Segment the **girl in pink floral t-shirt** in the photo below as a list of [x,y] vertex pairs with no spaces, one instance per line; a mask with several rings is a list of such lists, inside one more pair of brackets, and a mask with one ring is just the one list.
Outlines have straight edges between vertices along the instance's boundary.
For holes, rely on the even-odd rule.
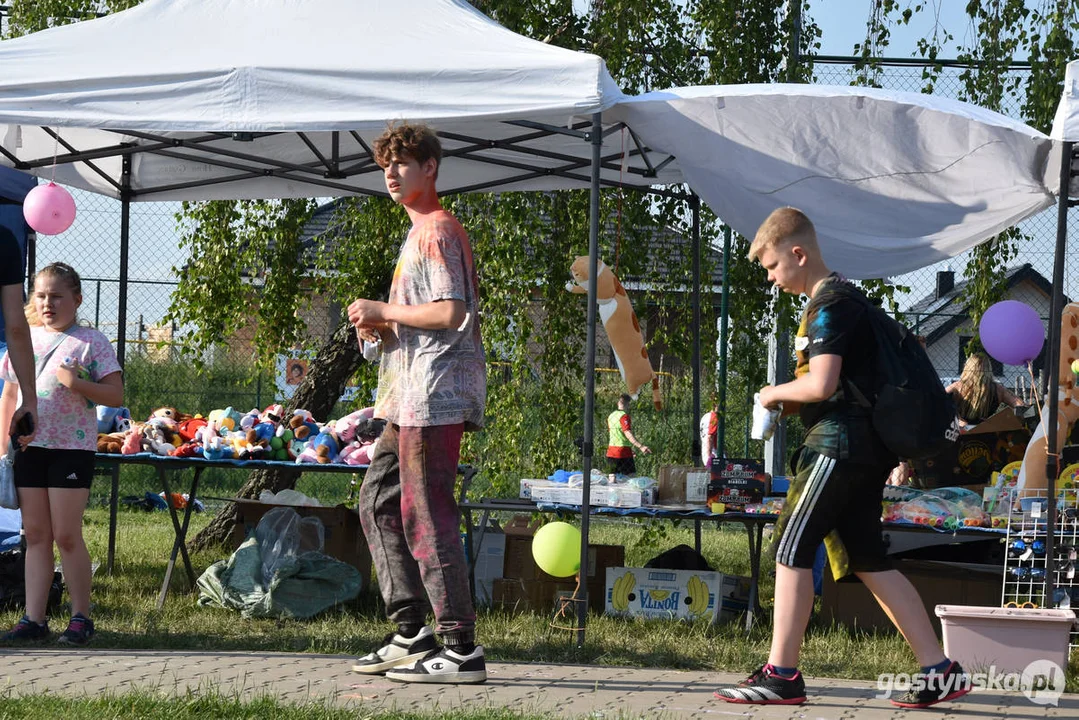
[[[76,311],[82,301],[80,276],[67,264],[53,262],[35,275],[34,291],[26,312],[32,335],[37,376],[38,428],[33,440],[15,455],[15,477],[27,546],[25,564],[26,614],[1,640],[7,643],[41,640],[49,636],[46,618],[46,601],[54,570],[54,543],[59,549],[73,614],[67,629],[58,639],[62,644],[85,645],[95,632],[89,617],[91,570],[89,555],[82,534],[82,521],[92,479],[96,446],[96,405],[119,406],[124,402],[121,369],[110,343],[99,331],[76,325]],[[6,355],[0,363],[0,377],[6,381],[0,399],[0,438],[8,437],[10,420],[19,399],[19,386]]]

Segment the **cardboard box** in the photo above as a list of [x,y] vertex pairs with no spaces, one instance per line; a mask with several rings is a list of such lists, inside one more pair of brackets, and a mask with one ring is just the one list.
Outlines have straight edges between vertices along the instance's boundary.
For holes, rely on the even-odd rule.
[[698,467],[687,465],[665,465],[660,467],[657,480],[658,484],[657,501],[661,504],[703,504],[707,501],[708,485],[710,478],[710,468]]
[[769,484],[770,476],[765,472],[763,461],[749,459],[727,458],[713,458],[710,473],[707,502],[709,506],[713,503],[722,503],[728,506],[742,507],[747,504],[761,502],[765,496],[769,494]]
[[519,498],[524,499],[532,499],[532,488],[536,486],[547,487],[554,485],[553,481],[545,479],[520,479],[519,484]]
[[669,619],[706,619],[712,622],[732,620],[744,611],[748,604],[750,579],[716,572],[617,567],[607,569],[604,610],[607,614]]
[[[542,571],[535,563],[532,553],[532,535],[506,534],[503,574],[504,578],[528,581],[538,580],[547,581],[565,581],[565,578],[556,578]],[[590,544],[588,550],[588,565],[586,577],[603,579],[606,568],[624,565],[625,550],[621,545],[600,545]]]
[[[627,484],[617,485],[592,485],[589,500],[591,506],[604,506],[633,508],[655,503],[655,487],[642,490]],[[539,503],[555,503],[581,506],[583,502],[583,488],[579,486],[571,487],[562,483],[552,483],[548,485],[533,485],[530,490],[532,501]]]
[[[583,505],[583,487],[572,487],[564,483],[552,483],[548,485],[536,485],[531,488],[531,499],[535,502],[553,503],[575,505]],[[594,506],[607,505],[606,490],[605,486],[593,486],[590,493],[590,504]]]
[[255,528],[262,517],[271,510],[282,507],[289,507],[302,517],[317,517],[322,523],[325,530],[323,552],[327,555],[353,566],[362,574],[364,593],[370,589],[371,571],[371,558],[365,536],[360,525],[357,511],[344,505],[329,507],[289,506],[267,504],[249,500],[236,499],[240,522],[234,526],[232,538],[233,547],[238,547]]
[[728,622],[736,620],[748,610],[748,602],[752,578],[744,576],[739,576],[721,573],[720,594],[720,611],[717,621],[722,622]]
[[998,412],[962,435],[948,450],[933,458],[912,462],[915,486],[924,489],[965,485],[976,485],[979,489],[992,480],[992,474],[1011,462],[1022,460],[1031,435],[1011,408],[1007,408]]
[[[893,565],[908,578],[918,592],[939,637],[941,633],[940,619],[934,613],[935,605],[970,605],[981,606],[1000,605],[1002,589],[1002,572],[999,566],[912,560],[895,560]],[[878,629],[892,631],[894,627],[873,596],[861,582],[851,581],[834,582],[830,570],[826,567],[824,573],[821,604],[821,618],[825,623],[832,622],[862,629]]]
[[[493,583],[493,606],[513,612],[533,612],[552,614],[560,605],[560,598],[571,598],[577,590],[577,580],[525,580],[510,578],[502,578]],[[604,602],[604,586],[602,580],[594,580],[587,583],[589,609],[597,613],[603,612]]]

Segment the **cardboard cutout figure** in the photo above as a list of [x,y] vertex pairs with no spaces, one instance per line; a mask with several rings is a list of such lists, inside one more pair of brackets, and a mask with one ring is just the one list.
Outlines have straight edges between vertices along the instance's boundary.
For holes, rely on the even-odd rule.
[[[1063,310],[1061,322],[1059,362],[1058,374],[1059,386],[1056,448],[1059,453],[1079,416],[1079,390],[1076,386],[1076,374],[1072,369],[1072,363],[1079,358],[1079,303],[1070,303]],[[1047,396],[1042,408],[1041,420],[1026,449],[1016,485],[1018,491],[1047,490],[1046,464],[1047,460],[1046,417],[1048,413]]]
[[[599,313],[613,350],[618,368],[630,396],[636,399],[641,387],[651,380],[654,407],[658,410],[663,408],[659,391],[658,377],[652,369],[641,331],[639,322],[625,290],[611,269],[601,259],[598,264],[597,287],[597,304]],[[579,256],[571,265],[572,282],[567,283],[567,290],[574,293],[587,294],[589,260],[588,256]]]

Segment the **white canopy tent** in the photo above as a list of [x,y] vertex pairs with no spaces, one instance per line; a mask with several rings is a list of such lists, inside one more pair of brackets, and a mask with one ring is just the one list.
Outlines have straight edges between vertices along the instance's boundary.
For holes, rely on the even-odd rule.
[[830,266],[851,278],[867,279],[901,274],[955,256],[1052,204],[1056,175],[1045,173],[1051,142],[1045,135],[1018,121],[976,106],[930,95],[857,87],[778,84],[679,88],[625,99],[603,115],[627,124],[647,146],[674,155],[686,181],[716,213],[741,234],[751,237],[770,212],[783,205],[801,208],[811,216]]
[[[1051,204],[1055,183],[1045,178],[1053,143],[1043,134],[1001,116],[956,101],[869,89],[807,86],[753,86],[679,89],[632,98],[621,94],[601,59],[516,36],[459,0],[150,0],[128,11],[0,43],[0,163],[121,200],[120,355],[124,350],[129,203],[143,201],[385,194],[380,172],[371,155],[370,142],[393,119],[428,121],[440,132],[446,153],[438,181],[441,193],[592,188],[589,251],[596,276],[599,189],[604,186],[652,187],[685,182],[735,229],[749,235],[772,208],[795,203],[812,213],[831,264],[853,278],[892,276],[955,254]],[[586,373],[585,472],[591,464],[593,377]],[[589,289],[586,367],[594,362],[595,288]],[[699,414],[699,385],[695,384],[695,416]]]
[[732,228],[750,236],[770,210],[789,204],[811,211],[831,264],[853,279],[896,275],[955,255],[1051,204],[1054,179],[1044,178],[1049,139],[1023,124],[971,105],[931,96],[865,88],[788,85],[682,88],[634,97],[622,95],[599,57],[558,48],[511,33],[460,0],[410,0],[398,4],[363,0],[151,0],[125,12],[0,43],[0,161],[67,184],[131,201],[320,196],[385,192],[369,143],[393,119],[427,120],[441,133],[447,154],[438,182],[443,193],[483,190],[542,190],[590,187],[590,114],[604,112],[599,184],[643,187],[685,182]]

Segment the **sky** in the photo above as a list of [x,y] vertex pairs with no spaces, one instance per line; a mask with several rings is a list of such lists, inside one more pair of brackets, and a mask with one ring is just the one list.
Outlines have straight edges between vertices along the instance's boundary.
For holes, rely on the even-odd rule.
[[[887,55],[891,57],[916,57],[918,39],[929,36],[938,28],[951,34],[956,39],[945,45],[943,57],[954,57],[957,51],[957,45],[964,44],[970,39],[969,22],[964,9],[966,3],[961,0],[921,0],[926,7],[913,15],[909,25],[891,27]],[[869,0],[808,0],[808,12],[821,28],[822,32],[820,53],[826,55],[851,55],[854,51],[854,45],[865,41],[867,24],[871,6]],[[900,1],[903,8],[912,6],[917,3]]]

